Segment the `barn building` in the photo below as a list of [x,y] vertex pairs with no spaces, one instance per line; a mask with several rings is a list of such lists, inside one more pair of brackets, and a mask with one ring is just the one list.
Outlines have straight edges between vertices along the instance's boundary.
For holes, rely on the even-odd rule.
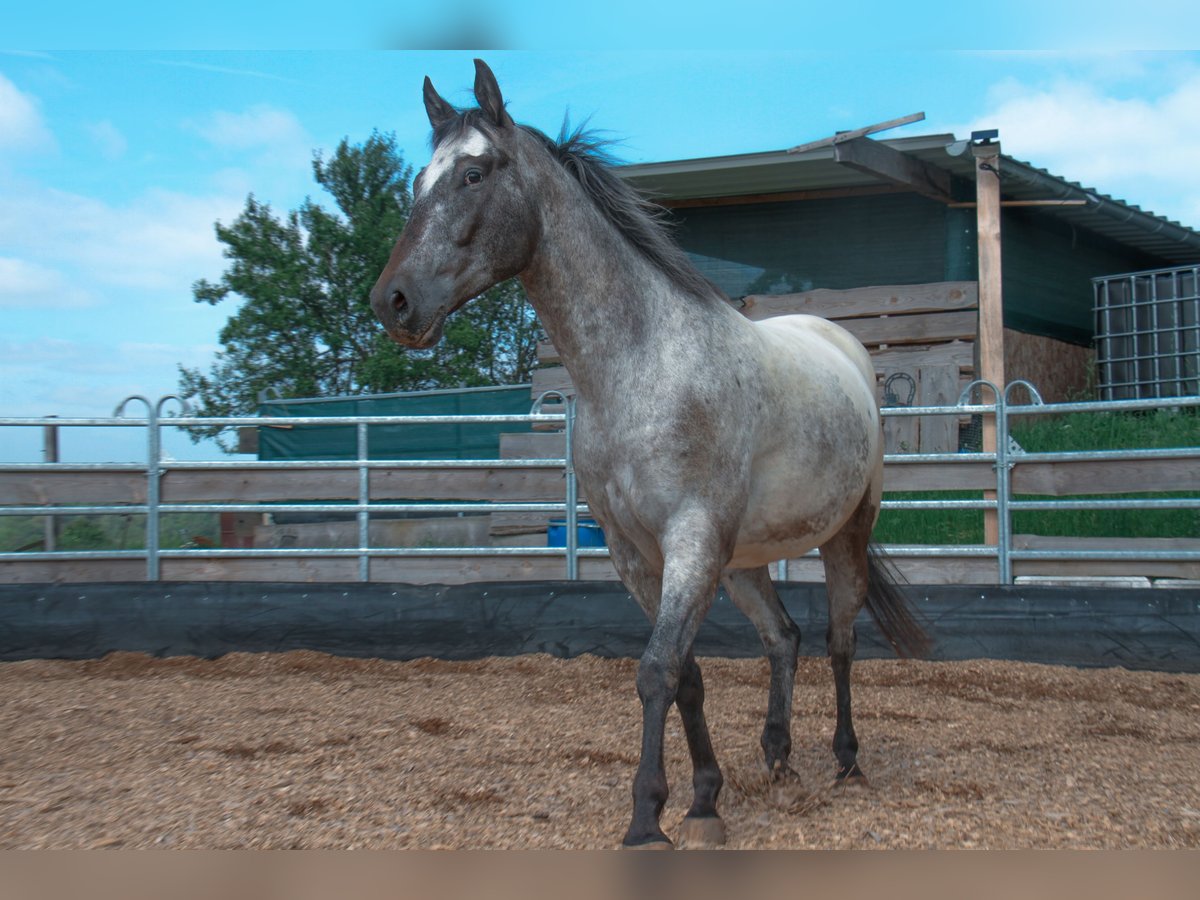
[[[980,376],[1001,384],[1024,378],[1037,386],[1047,401],[1095,397],[1097,323],[1094,279],[1147,270],[1200,266],[1200,233],[1002,153],[994,131],[963,141],[948,133],[876,141],[863,129],[792,149],[710,158],[676,160],[621,167],[621,176],[674,212],[678,239],[698,267],[753,318],[807,311],[838,320],[857,334],[874,356],[883,403],[933,406],[953,402],[966,381]],[[944,417],[920,421],[921,434],[889,439],[889,450],[952,451],[958,434]],[[562,370],[539,371],[533,391],[570,386]],[[1196,276],[1190,282],[1191,306],[1179,322],[1196,332]],[[1181,344],[1194,370],[1200,357],[1193,335]],[[1181,393],[1196,393],[1194,371]],[[554,348],[544,348],[543,360],[554,362]]]

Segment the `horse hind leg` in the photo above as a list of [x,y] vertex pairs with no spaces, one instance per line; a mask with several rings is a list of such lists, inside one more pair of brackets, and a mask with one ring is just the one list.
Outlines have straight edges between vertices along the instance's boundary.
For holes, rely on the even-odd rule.
[[902,592],[898,589],[878,552],[871,547],[870,537],[877,514],[877,507],[869,492],[845,526],[820,549],[825,569],[829,606],[829,627],[827,641],[835,685],[837,716],[833,745],[838,764],[838,782],[865,782],[865,777],[857,762],[858,741],[852,723],[850,672],[856,646],[855,620],[864,603],[883,636],[900,656],[924,656],[929,648],[929,639]]
[[770,577],[766,566],[755,569],[730,571],[723,579],[723,584],[734,603],[756,627],[765,650],[771,673],[766,720],[761,738],[761,743],[768,772],[777,779],[792,772],[788,762],[791,749],[791,725],[795,676],[801,633],[798,627],[785,610]]
[[829,625],[826,637],[834,682],[836,702],[836,722],[832,748],[838,765],[836,776],[837,783],[866,783],[866,777],[857,763],[858,741],[853,725],[850,674],[856,647],[855,619],[866,601],[869,575],[868,543],[875,511],[865,512],[863,504],[841,531],[820,548],[826,576],[829,612]]

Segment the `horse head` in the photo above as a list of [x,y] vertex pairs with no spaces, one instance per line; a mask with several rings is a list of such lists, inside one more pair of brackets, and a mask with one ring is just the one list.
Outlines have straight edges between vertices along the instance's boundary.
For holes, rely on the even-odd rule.
[[527,267],[536,243],[538,219],[526,187],[527,175],[520,163],[520,129],[507,113],[496,78],[485,62],[477,59],[474,92],[479,107],[460,113],[440,96],[427,76],[424,82],[424,102],[433,131],[434,156],[413,182],[414,202],[410,217],[394,247],[388,263],[371,292],[371,306],[390,336],[404,346],[430,348],[440,340],[446,318],[469,300]]

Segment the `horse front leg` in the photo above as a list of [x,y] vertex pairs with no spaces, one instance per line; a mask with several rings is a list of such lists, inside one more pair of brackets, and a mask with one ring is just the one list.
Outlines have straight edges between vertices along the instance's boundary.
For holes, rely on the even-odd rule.
[[716,813],[716,798],[722,784],[703,715],[703,685],[691,649],[697,631],[714,598],[721,565],[717,540],[704,540],[703,531],[689,527],[685,540],[663,542],[664,562],[661,599],[651,638],[640,662],[637,677],[637,690],[643,709],[641,757],[633,785],[633,817],[623,842],[626,847],[672,846],[658,823],[669,792],[664,763],[664,735],[666,718],[671,705],[678,702],[695,768],[696,797],[683,830],[686,841],[723,839],[723,828]]

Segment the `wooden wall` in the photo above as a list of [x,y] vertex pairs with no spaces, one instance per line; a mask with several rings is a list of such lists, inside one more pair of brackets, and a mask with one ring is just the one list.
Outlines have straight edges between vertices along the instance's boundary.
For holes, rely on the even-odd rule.
[[[746,296],[742,302],[742,314],[755,321],[796,313],[817,315],[837,322],[863,341],[875,362],[879,395],[882,403],[886,384],[899,394],[900,406],[936,406],[956,403],[962,387],[974,376],[974,345],[978,323],[978,289],[974,281],[878,286],[845,290],[815,290],[802,293]],[[922,418],[892,417],[884,424],[887,453],[918,452],[957,452],[959,422],[954,416],[931,416]],[[539,349],[539,358],[546,366],[533,375],[533,396],[551,389],[573,394],[573,386],[552,345],[544,344]]]

